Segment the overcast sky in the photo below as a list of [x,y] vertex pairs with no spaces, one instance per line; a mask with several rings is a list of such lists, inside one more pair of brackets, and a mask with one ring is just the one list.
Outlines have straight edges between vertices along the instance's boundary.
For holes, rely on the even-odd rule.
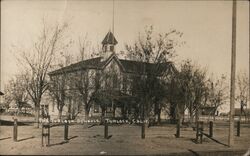
[[[231,48],[232,14],[232,1],[163,1],[143,1],[139,0],[135,1],[132,0],[128,1],[123,0],[119,1],[115,1],[115,36],[118,41],[117,50],[119,51],[124,50],[124,44],[134,42],[138,36],[138,33],[144,31],[145,26],[153,25],[155,32],[163,33],[167,32],[171,29],[176,29],[184,33],[182,40],[186,41],[186,45],[178,50],[177,65],[180,60],[188,58],[192,59],[202,66],[207,67],[210,73],[221,74],[230,74]],[[61,22],[66,21],[70,23],[70,36],[73,40],[77,40],[80,35],[88,34],[88,39],[95,45],[100,44],[107,32],[111,29],[112,23],[112,1],[88,1],[72,0],[66,1],[60,0],[46,0],[28,1],[20,0],[16,1],[12,0],[11,1],[3,0],[1,3],[1,52],[2,58],[1,62],[2,68],[1,76],[2,80],[2,89],[8,78],[19,70],[13,53],[11,53],[11,44],[20,45],[28,47],[33,39],[35,38],[41,29],[41,20],[44,16],[51,24],[56,21]],[[248,73],[249,49],[249,5],[247,1],[239,1],[237,5],[237,70],[244,70]],[[71,52],[75,56],[78,52],[75,44]]]

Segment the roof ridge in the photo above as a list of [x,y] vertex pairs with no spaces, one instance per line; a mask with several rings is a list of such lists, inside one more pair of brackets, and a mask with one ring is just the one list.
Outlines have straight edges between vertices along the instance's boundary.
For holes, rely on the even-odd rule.
[[52,74],[59,72],[72,67],[73,68],[75,67],[73,66],[78,66],[79,64],[79,67],[82,63],[87,62],[92,60],[92,61],[97,59],[101,59],[101,57],[99,56],[97,57],[88,59],[76,62],[77,63],[73,63],[67,66],[65,66],[61,68],[54,70],[48,73],[49,75]]
[[47,74],[52,75],[54,75],[59,74],[65,72],[70,72],[78,70],[91,69],[100,69],[102,70],[112,59],[116,60],[119,66],[123,68],[122,69],[124,72],[131,73],[143,74],[144,73],[142,69],[144,65],[146,67],[145,70],[152,70],[153,68],[157,68],[159,73],[159,74],[169,69],[166,68],[175,68],[173,63],[171,61],[163,63],[158,64],[139,61],[122,59],[118,58],[116,54],[115,53],[108,56],[110,57],[102,61],[102,57],[100,56],[93,58],[88,59],[77,62],[50,72]]
[[[130,60],[123,59],[119,59],[119,60],[124,61],[128,61],[132,62],[143,63],[151,64],[155,64],[157,63],[146,62],[142,61]],[[169,61],[165,62],[161,63],[161,64],[166,63],[174,63],[172,61]]]

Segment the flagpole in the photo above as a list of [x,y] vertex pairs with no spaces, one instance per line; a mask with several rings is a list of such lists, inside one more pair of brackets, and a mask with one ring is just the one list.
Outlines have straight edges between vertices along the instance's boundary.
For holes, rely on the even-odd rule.
[[112,32],[114,36],[114,0],[113,1],[113,13],[112,26]]

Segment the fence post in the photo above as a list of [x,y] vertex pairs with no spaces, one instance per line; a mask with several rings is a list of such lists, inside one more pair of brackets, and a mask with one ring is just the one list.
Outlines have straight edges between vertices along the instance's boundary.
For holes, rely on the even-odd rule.
[[42,121],[42,146],[43,148],[43,144],[44,132],[44,123]]
[[68,122],[67,120],[64,124],[64,140],[67,141],[68,141]]
[[107,139],[108,139],[108,124],[106,120],[105,119],[104,126],[104,138]]
[[[202,120],[201,122],[197,122],[196,125],[196,143],[201,143],[202,144],[203,139],[203,135],[204,125]],[[199,140],[200,137],[200,142]]]
[[237,121],[237,135],[239,138],[240,134],[240,121]]
[[213,121],[210,121],[209,124],[209,136],[212,137],[213,137]]
[[[47,146],[51,145],[50,144],[50,116],[48,116],[48,123],[43,123],[42,121],[42,148],[44,145],[44,140],[43,142],[44,138],[46,142],[46,136],[47,138],[47,145],[45,141],[45,144]],[[48,130],[47,131],[47,132],[44,131]],[[47,122],[46,120],[45,122]]]
[[196,141],[198,144],[199,134],[199,122],[196,122]]
[[141,138],[144,139],[145,139],[145,125],[144,120],[141,127]]
[[50,116],[48,116],[48,147],[50,144]]
[[201,123],[200,132],[200,142],[202,145],[203,139],[203,134],[204,126],[203,128],[204,125],[202,120],[201,122],[200,125]]
[[176,134],[176,138],[179,138],[180,136],[180,120],[179,118],[177,122],[177,126],[176,129],[177,127]]
[[18,125],[17,126],[18,122],[17,119],[14,119],[14,123],[13,132],[13,139],[16,143],[17,141],[17,137],[18,129],[17,131]]

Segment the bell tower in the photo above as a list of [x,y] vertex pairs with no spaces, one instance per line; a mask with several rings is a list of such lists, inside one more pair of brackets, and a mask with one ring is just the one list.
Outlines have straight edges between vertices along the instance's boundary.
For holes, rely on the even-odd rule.
[[114,36],[114,12],[115,8],[114,7],[114,0],[113,1],[113,12],[112,27],[112,33],[109,29],[109,31],[106,35],[102,42],[102,54],[101,54],[103,58],[103,59],[107,59],[110,55],[115,54],[115,47],[118,42],[117,41],[115,37]]
[[115,45],[118,43],[113,34],[111,31],[109,31],[102,42],[102,50],[104,54],[107,53],[111,52],[114,53],[115,53]]

